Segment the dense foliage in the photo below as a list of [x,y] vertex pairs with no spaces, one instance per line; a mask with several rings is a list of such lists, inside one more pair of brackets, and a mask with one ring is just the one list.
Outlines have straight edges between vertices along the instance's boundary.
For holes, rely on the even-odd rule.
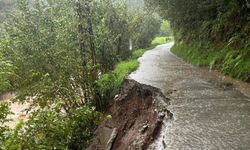
[[[250,59],[250,37],[249,39],[250,31],[250,0],[207,0],[203,1],[197,0],[192,0],[188,1],[182,0],[160,0],[156,2],[152,0],[146,0],[148,6],[157,6],[161,15],[170,21],[175,36],[176,44],[173,50],[174,52],[188,60],[193,63],[197,63],[199,65],[199,60],[206,59],[206,64],[214,64],[224,72],[224,73],[246,81],[250,79],[250,67],[246,67],[250,65],[249,57]],[[217,57],[213,56],[220,55]],[[181,48],[185,47],[185,49]]]
[[96,83],[97,88],[96,89],[98,94],[96,98],[99,98],[101,101],[101,105],[107,105],[114,96],[119,92],[119,88],[122,86],[123,80],[125,76],[138,68],[139,64],[139,63],[137,60],[138,58],[142,56],[145,51],[145,49],[141,49],[133,51],[131,58],[129,60],[123,61],[116,65],[115,69],[111,72],[106,73],[102,75],[98,81]]
[[155,46],[167,43],[173,41],[173,37],[156,37],[151,43],[152,46]]
[[[23,101],[28,96],[33,98],[33,104],[44,107],[52,103],[60,104],[62,108],[66,111],[87,103],[95,103],[95,89],[94,82],[98,79],[98,75],[114,69],[115,65],[119,60],[128,58],[130,54],[129,47],[129,39],[140,42],[134,42],[134,47],[145,47],[150,44],[151,40],[158,31],[159,19],[153,15],[140,11],[133,11],[134,15],[130,15],[133,13],[128,13],[126,6],[119,3],[113,3],[109,0],[103,1],[69,1],[65,0],[61,1],[46,1],[48,2],[35,1],[32,6],[25,0],[19,0],[17,12],[5,25],[6,36],[1,40],[0,55],[7,61],[3,65],[14,66],[14,76],[7,81],[15,88],[20,90],[17,99]],[[2,76],[0,80],[6,80]]]
[[6,124],[7,121],[8,123],[9,119],[7,118],[9,114],[11,114],[10,110],[9,109],[9,105],[7,104],[0,104],[0,149],[3,149],[4,147],[4,143],[3,143],[7,138],[8,135],[7,134],[9,130],[8,126]]
[[81,150],[85,148],[90,142],[90,140],[97,126],[104,118],[102,114],[89,107],[83,107],[76,110],[71,111],[69,115],[62,114],[60,111],[55,111],[47,107],[47,108],[35,112],[27,123],[21,122],[18,124],[13,134],[8,137],[4,144],[6,149],[11,150],[19,150],[25,149],[30,150],[37,149],[35,150],[53,149],[57,149],[64,150],[68,149],[77,150]]
[[169,36],[167,37],[172,36],[172,30],[170,24],[171,23],[167,20],[163,20],[162,24],[161,22],[160,31],[160,36]]
[[146,15],[143,20],[142,22],[142,26],[139,29],[140,33],[137,40],[137,43],[140,48],[145,48],[149,47],[152,40],[153,40],[154,36],[150,36],[153,35],[156,33],[159,33],[159,29],[161,24],[161,20],[159,16],[157,14],[153,13],[151,14],[153,15]]
[[[4,23],[0,23],[0,95],[11,90],[16,90],[16,94],[15,101],[31,103],[31,108],[26,111],[30,113],[28,122],[21,122],[14,131],[9,130],[5,125],[9,111],[7,105],[1,106],[0,123],[1,148],[13,150],[20,149],[65,149],[79,150],[84,148],[88,145],[99,122],[106,118],[100,111],[105,110],[106,106],[118,91],[126,74],[134,70],[138,67],[138,63],[135,59],[129,60],[132,56],[132,52],[129,48],[147,47],[159,30],[161,19],[156,15],[141,9],[128,8],[125,2],[108,0],[22,0],[18,0],[12,15],[8,15]],[[6,1],[1,1],[7,6]],[[121,61],[122,63],[116,64]]]

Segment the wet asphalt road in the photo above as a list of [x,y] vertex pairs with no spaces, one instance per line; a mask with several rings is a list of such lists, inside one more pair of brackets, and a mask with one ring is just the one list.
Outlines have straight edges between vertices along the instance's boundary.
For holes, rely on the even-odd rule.
[[171,99],[171,104],[167,107],[173,114],[173,119],[170,121],[165,121],[159,137],[155,141],[149,148],[159,150],[163,149],[176,150],[246,150],[250,150],[250,99],[238,91],[231,88],[228,89],[222,88],[205,77],[210,76],[209,72],[200,71],[200,68],[196,67],[185,62],[170,52],[170,49],[173,45],[173,43],[163,45],[159,46],[147,52],[139,59],[140,63],[140,66],[138,70],[130,75],[131,78],[141,83],[150,85],[161,89],[166,96]]

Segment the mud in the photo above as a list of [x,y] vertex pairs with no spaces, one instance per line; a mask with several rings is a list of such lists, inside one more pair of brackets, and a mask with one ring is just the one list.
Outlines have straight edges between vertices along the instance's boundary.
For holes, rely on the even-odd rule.
[[[168,105],[169,101],[161,92],[159,89],[139,83],[135,81],[130,79],[126,79],[123,87],[121,92],[115,99],[113,105],[109,108],[109,113],[112,117],[112,119],[104,122],[100,125],[96,132],[95,137],[91,145],[87,150],[103,150],[107,149],[118,150],[140,150],[147,149],[148,147],[153,141],[157,136],[161,128],[163,119],[166,120],[171,120],[172,116],[171,112],[161,106]],[[117,134],[112,136],[113,131],[117,131]],[[110,142],[112,142],[110,147],[106,145],[110,145]]]
[[28,115],[26,111],[25,111],[28,107],[29,109],[30,104],[28,103],[26,103],[22,104],[17,102],[13,103],[10,101],[15,97],[16,93],[14,92],[11,92],[7,93],[0,97],[0,103],[9,103],[10,105],[10,109],[13,114],[8,115],[8,119],[10,119],[10,121],[5,124],[12,129],[14,129],[19,122],[22,121],[27,121],[28,119]]

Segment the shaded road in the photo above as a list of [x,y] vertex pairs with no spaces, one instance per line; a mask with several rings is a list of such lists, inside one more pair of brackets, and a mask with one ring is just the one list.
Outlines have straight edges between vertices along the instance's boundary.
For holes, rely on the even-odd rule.
[[173,120],[164,122],[163,128],[159,137],[151,146],[149,149],[168,149],[172,150],[181,149],[185,150],[192,149],[201,149],[218,150],[223,149],[232,150],[230,149],[245,150],[250,149],[250,99],[238,91],[233,89],[230,84],[224,84],[210,78],[211,74],[210,73],[193,66],[183,61],[171,53],[170,49],[173,43],[157,46],[156,48],[145,53],[141,59],[140,57],[140,66],[138,70],[130,75],[131,78],[141,83],[151,85],[161,89],[166,96],[171,99],[171,105],[167,107],[173,114]]

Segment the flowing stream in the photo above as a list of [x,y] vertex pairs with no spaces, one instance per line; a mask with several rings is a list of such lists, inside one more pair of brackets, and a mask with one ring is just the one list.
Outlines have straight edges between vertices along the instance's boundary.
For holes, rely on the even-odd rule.
[[12,119],[10,121],[5,124],[10,127],[12,129],[14,129],[18,123],[22,120],[23,121],[27,121],[28,119],[28,115],[25,110],[25,109],[29,108],[29,103],[27,103],[21,104],[17,102],[15,103],[11,103],[11,99],[15,97],[15,93],[8,93],[4,94],[1,98],[0,96],[0,103],[10,103],[10,110],[13,114],[8,115],[8,119]]
[[[170,49],[174,43],[170,43],[159,46],[147,52],[139,59],[140,63],[140,66],[138,70],[130,75],[131,78],[141,83],[150,85],[161,89],[165,96],[171,99],[171,105],[169,105],[167,109],[173,113],[173,119],[170,121],[164,121],[163,127],[159,136],[148,149],[154,149],[159,150],[163,149],[178,150],[200,149],[215,150],[219,149],[234,150],[245,150],[250,149],[250,98],[238,90],[236,88],[234,84],[220,79],[226,78],[221,75],[215,76],[212,72],[196,67],[185,62],[170,52]],[[242,85],[242,91],[250,91],[250,85],[246,83],[238,83]]]

